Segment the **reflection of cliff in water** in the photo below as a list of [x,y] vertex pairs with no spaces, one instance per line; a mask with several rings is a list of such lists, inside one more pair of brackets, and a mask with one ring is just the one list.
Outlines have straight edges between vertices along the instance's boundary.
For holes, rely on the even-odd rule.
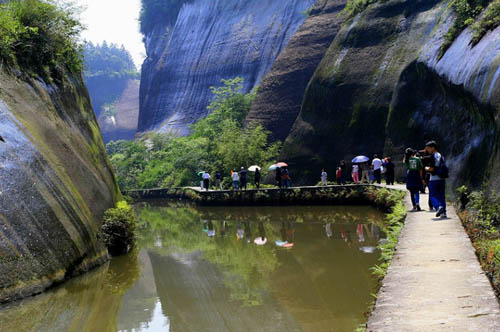
[[18,332],[31,331],[43,332],[64,331],[95,332],[93,331],[112,332],[117,331],[117,319],[122,301],[122,295],[135,281],[140,273],[136,255],[132,254],[127,256],[120,257],[96,270],[71,280],[54,289],[40,295],[13,304],[0,310],[0,331],[14,331]]
[[150,257],[153,267],[158,295],[161,301],[164,315],[169,317],[171,331],[256,331],[274,331],[295,330],[299,329],[291,315],[285,310],[265,291],[262,295],[263,305],[255,306],[243,306],[232,300],[231,293],[223,281],[225,277],[217,266],[201,258],[201,254],[197,253],[169,256],[162,256],[153,252],[149,252]]

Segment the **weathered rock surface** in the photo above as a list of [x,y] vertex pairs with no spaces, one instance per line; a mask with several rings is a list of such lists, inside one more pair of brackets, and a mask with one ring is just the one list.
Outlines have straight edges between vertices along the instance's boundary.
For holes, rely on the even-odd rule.
[[61,85],[47,84],[40,81],[17,78],[4,72],[0,72],[0,132],[5,142],[0,143],[0,303],[40,292],[54,283],[85,271],[107,260],[107,251],[98,236],[100,221],[105,210],[113,206],[120,193],[105,152],[100,132],[81,77],[66,78]]
[[137,80],[128,80],[127,85],[120,97],[116,102],[112,114],[106,114],[106,112],[102,112],[98,117],[98,121],[102,134],[104,143],[114,140],[132,140],[137,131],[137,127],[139,112],[139,92],[140,82]]
[[500,29],[491,32],[476,46],[469,45],[470,31],[464,31],[439,61],[438,53],[443,37],[454,19],[449,7],[449,1],[425,0],[410,1],[402,0],[391,0],[373,4],[342,27],[316,71],[305,93],[302,108],[285,143],[281,158],[297,168],[295,174],[299,181],[317,178],[321,167],[327,167],[331,174],[341,159],[349,160],[357,154],[390,154],[398,161],[407,145],[420,149],[427,140],[433,138],[439,142],[452,170],[452,180],[468,178],[473,184],[479,184],[487,167],[490,155],[497,149],[497,127],[495,120],[499,103],[500,88],[498,81],[500,51],[498,41]]
[[307,86],[316,69],[339,30],[344,19],[339,15],[345,6],[347,0],[321,0],[311,9],[309,17],[302,25],[288,43],[286,48],[282,51],[274,63],[270,71],[264,78],[259,86],[258,93],[247,118],[247,122],[256,121],[272,132],[274,140],[285,140],[289,133],[301,109],[303,97]]
[[220,80],[240,76],[245,79],[244,91],[248,92],[259,83],[292,36],[305,19],[304,11],[313,3],[308,0],[262,0],[258,1],[236,0],[232,1],[222,0],[195,0],[184,5],[179,13],[175,24],[157,24],[149,35],[145,35],[147,58],[142,68],[140,99],[140,110],[138,130],[141,132],[154,129],[176,131],[183,135],[188,133],[188,125],[207,114],[206,106],[210,103],[211,94],[209,86],[220,85]]

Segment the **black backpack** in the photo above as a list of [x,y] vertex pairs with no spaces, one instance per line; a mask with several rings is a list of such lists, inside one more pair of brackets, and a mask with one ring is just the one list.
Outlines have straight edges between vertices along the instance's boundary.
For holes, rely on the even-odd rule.
[[449,177],[449,168],[448,168],[444,159],[445,158],[441,156],[440,162],[438,167],[436,167],[435,174],[440,177],[440,178],[445,179]]

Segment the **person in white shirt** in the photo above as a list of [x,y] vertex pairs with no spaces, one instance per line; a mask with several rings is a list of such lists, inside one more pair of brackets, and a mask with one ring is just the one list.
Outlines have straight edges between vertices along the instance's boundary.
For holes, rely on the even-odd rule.
[[323,186],[327,186],[327,173],[325,169],[322,169],[321,178],[321,182]]
[[375,154],[373,159],[372,162],[372,168],[374,173],[375,181],[379,184],[381,184],[381,175],[382,161],[377,157],[379,156]]
[[209,182],[210,178],[211,178],[209,173],[208,172],[204,172],[202,175],[202,176],[204,187],[206,190],[207,192],[209,189]]
[[235,190],[239,189],[239,182],[240,178],[238,172],[234,171],[232,173],[233,187]]
[[355,163],[352,167],[352,178],[355,184],[359,184],[360,183],[359,178],[359,166],[356,164]]

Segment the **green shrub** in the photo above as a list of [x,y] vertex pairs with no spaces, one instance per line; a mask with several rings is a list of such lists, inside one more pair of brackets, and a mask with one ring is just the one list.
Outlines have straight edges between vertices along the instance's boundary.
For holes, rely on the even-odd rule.
[[476,17],[481,14],[484,8],[491,0],[454,0],[451,4],[455,15],[455,19],[454,23],[445,36],[443,43],[440,48],[438,57],[441,58],[448,49],[463,30],[474,23]]
[[116,209],[115,207],[107,210],[104,215],[103,222],[101,226],[104,242],[108,249],[110,255],[115,256],[127,253],[133,248],[135,241],[135,229],[137,222],[135,214],[132,208],[124,201],[118,202]]
[[473,45],[477,44],[484,36],[487,32],[493,30],[499,26],[500,26],[500,0],[495,0],[487,7],[484,13],[477,22],[475,22],[472,26],[473,35],[472,42]]
[[343,11],[347,18],[351,18],[363,11],[371,4],[372,4],[378,1],[376,0],[348,0],[346,6]]
[[63,7],[57,5],[55,1],[51,0],[42,1],[38,0],[14,0],[0,5],[0,55],[3,61],[12,66],[19,66],[20,69],[36,74],[49,81],[53,79],[60,81],[64,73],[68,72],[74,74],[80,73],[83,68],[81,49],[78,40],[82,27],[79,21],[75,19],[75,9],[69,6]]

